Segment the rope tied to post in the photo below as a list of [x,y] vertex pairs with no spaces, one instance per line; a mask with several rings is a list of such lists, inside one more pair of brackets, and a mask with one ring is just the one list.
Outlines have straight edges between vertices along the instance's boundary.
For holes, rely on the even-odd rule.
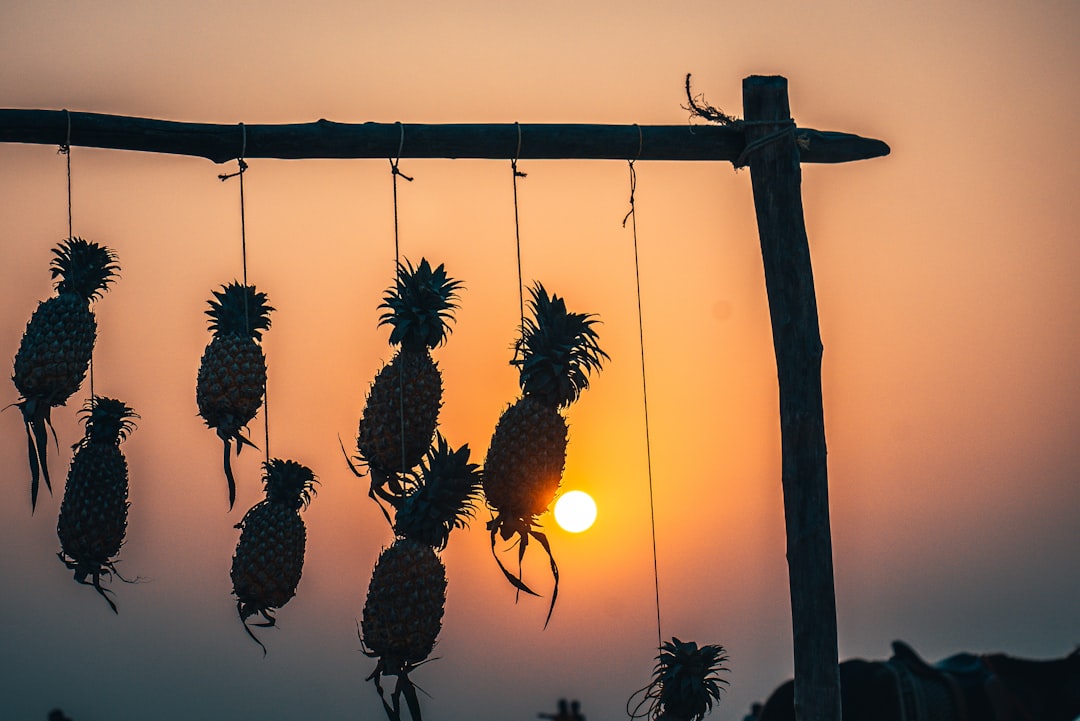
[[794,136],[796,125],[794,120],[790,118],[786,120],[774,121],[755,121],[739,120],[732,124],[738,128],[762,126],[769,126],[777,128],[772,132],[764,135],[746,144],[733,164],[736,169],[746,167],[749,163],[749,157],[754,153],[763,148],[790,136]]
[[[685,89],[688,105],[683,107],[690,112],[691,118],[698,117],[708,122],[741,130],[751,127],[769,126],[776,128],[773,132],[766,134],[747,143],[733,163],[736,169],[748,166],[750,156],[756,152],[795,133],[797,127],[794,119],[749,121],[729,115],[707,102],[702,94],[693,94],[691,87],[691,74],[687,73],[685,84]],[[805,136],[795,136],[795,141],[798,147],[805,150],[809,147],[809,139]]]

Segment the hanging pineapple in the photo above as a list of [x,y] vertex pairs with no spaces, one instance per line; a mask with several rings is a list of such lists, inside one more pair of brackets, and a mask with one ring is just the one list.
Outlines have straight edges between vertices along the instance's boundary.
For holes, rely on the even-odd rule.
[[272,459],[264,464],[265,499],[251,508],[236,527],[242,531],[232,562],[231,575],[239,616],[249,636],[266,651],[265,646],[254,636],[246,620],[258,612],[265,621],[254,625],[265,627],[275,626],[275,620],[272,611],[283,606],[294,596],[301,577],[306,543],[306,529],[299,512],[301,507],[307,507],[314,492],[315,476],[309,468],[290,460]]
[[[429,351],[444,343],[449,332],[461,282],[448,277],[442,264],[434,269],[423,257],[415,269],[408,261],[398,266],[395,286],[387,291],[379,307],[387,310],[380,317],[379,325],[392,325],[390,343],[399,347],[392,359],[377,374],[371,386],[359,425],[357,441],[359,460],[367,464],[371,479],[371,497],[380,497],[392,504],[405,493],[398,475],[406,473],[418,464],[430,445],[437,425],[442,400],[442,377]],[[361,475],[350,461],[354,474]]]
[[[375,669],[366,679],[374,682],[390,721],[400,721],[400,697],[404,694],[412,721],[421,721],[422,717],[415,688],[409,677],[410,672],[428,659],[441,629],[447,582],[444,565],[435,550],[422,542],[406,538],[399,538],[380,554],[373,571],[364,608],[361,629],[365,655],[379,659]],[[398,677],[389,705],[385,699],[381,681],[382,675],[392,675]]]
[[[627,711],[631,719],[644,718],[654,721],[701,721],[719,701],[722,688],[729,683],[717,674],[730,670],[723,665],[728,659],[726,651],[721,645],[708,645],[700,647],[694,642],[684,642],[673,636],[672,641],[663,643],[654,669],[652,681],[629,699]],[[642,699],[631,709],[630,705],[639,694]]]
[[517,537],[519,567],[530,538],[535,539],[548,553],[555,585],[547,617],[549,621],[558,592],[558,570],[545,534],[537,529],[536,519],[547,510],[558,490],[565,462],[568,433],[566,421],[560,411],[575,401],[588,386],[588,377],[609,356],[598,346],[594,315],[568,312],[563,299],[554,294],[550,296],[538,282],[530,291],[529,307],[533,317],[524,319],[515,359],[510,362],[520,369],[521,398],[505,410],[498,422],[491,440],[484,466],[483,490],[488,504],[495,515],[488,525],[493,553],[503,574],[520,591],[536,595],[521,579],[508,571],[495,553],[496,534],[507,540]]
[[[477,464],[470,463],[468,445],[453,451],[440,434],[422,461],[410,494],[399,504],[394,526],[397,540],[380,554],[371,578],[363,614],[361,639],[367,656],[380,659],[368,679],[374,682],[390,721],[400,721],[400,702],[403,694],[413,721],[422,721],[416,690],[409,678],[410,671],[428,659],[441,629],[447,583],[444,566],[437,552],[445,547],[451,530],[464,526],[472,513],[471,505],[480,492],[480,472]],[[398,676],[389,704],[384,697],[381,681],[383,675]]]
[[221,291],[212,291],[214,298],[209,301],[210,330],[215,334],[203,353],[197,379],[196,398],[200,414],[207,426],[216,430],[224,445],[224,470],[228,485],[229,509],[234,507],[236,490],[230,459],[231,444],[235,441],[237,455],[244,445],[255,446],[241,432],[257,413],[265,393],[267,378],[266,360],[259,342],[263,331],[271,327],[270,312],[274,310],[267,302],[267,294],[257,291],[254,286],[234,282],[223,286]]
[[28,439],[32,509],[36,507],[40,476],[52,492],[47,463],[48,430],[51,426],[51,408],[65,404],[81,384],[87,372],[96,338],[96,319],[89,305],[105,292],[119,270],[115,253],[106,247],[75,237],[63,240],[52,252],[51,275],[55,280],[56,295],[40,303],[29,321],[14,360],[13,380],[22,398],[16,405],[21,409]]
[[85,424],[85,437],[74,446],[75,454],[72,460],[58,519],[57,533],[62,549],[58,556],[74,573],[76,582],[93,585],[116,613],[117,608],[100,584],[101,574],[116,575],[115,560],[123,543],[127,525],[128,501],[128,471],[126,459],[118,446],[134,428],[132,419],[139,416],[121,401],[101,396],[93,396],[80,412]]

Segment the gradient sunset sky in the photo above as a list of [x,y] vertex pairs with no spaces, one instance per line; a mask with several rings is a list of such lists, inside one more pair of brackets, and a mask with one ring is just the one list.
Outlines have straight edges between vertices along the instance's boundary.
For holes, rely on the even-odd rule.
[[[787,76],[793,116],[802,127],[851,132],[889,142],[890,157],[838,166],[803,166],[803,196],[820,312],[840,657],[884,658],[899,637],[933,660],[963,650],[1060,657],[1080,642],[1080,238],[1078,146],[1080,3],[1060,2],[589,2],[110,2],[0,1],[0,107],[78,110],[208,123],[360,122],[678,124],[688,122],[682,84],[687,71],[710,103],[741,116],[741,80],[750,74]],[[236,168],[200,159],[74,147],[71,155],[74,233],[116,249],[123,276],[97,305],[96,391],[128,402],[142,417],[123,449],[130,465],[131,509],[120,571],[145,583],[113,583],[119,616],[57,561],[56,516],[84,392],[53,413],[60,446],[50,451],[55,487],[31,516],[24,430],[16,408],[0,414],[4,490],[0,510],[0,719],[39,719],[58,706],[78,721],[376,719],[383,716],[356,633],[372,566],[392,535],[362,482],[348,472],[337,439],[352,447],[368,384],[392,352],[376,306],[394,274],[392,180],[387,161],[252,161],[245,177],[248,275],[277,309],[263,343],[268,357],[271,453],[310,465],[322,482],[307,512],[308,556],[297,595],[262,634],[268,657],[241,630],[228,574],[242,513],[260,499],[260,451],[239,456],[237,508],[228,513],[219,441],[196,414],[194,377],[209,334],[204,313],[211,290],[241,275],[239,188],[216,177]],[[776,372],[749,174],[723,162],[637,164],[637,211],[663,635],[728,647],[731,685],[712,718],[736,721],[791,674],[791,630],[784,543]],[[649,680],[658,642],[632,235],[622,224],[630,191],[625,161],[523,161],[518,184],[523,275],[566,297],[571,310],[595,313],[610,362],[568,414],[571,432],[564,486],[589,491],[600,506],[596,526],[577,536],[544,519],[563,578],[551,625],[543,631],[547,599],[515,599],[489,552],[485,509],[443,554],[450,586],[437,660],[415,671],[428,721],[529,721],[564,697],[580,699],[589,721],[624,720],[626,698]],[[451,339],[434,353],[445,378],[442,433],[482,459],[498,416],[519,392],[510,359],[518,306],[510,161],[402,160],[399,211],[402,256],[441,263],[465,285]],[[0,144],[0,358],[13,358],[30,313],[50,294],[49,250],[68,233],[65,161],[55,146]],[[524,571],[546,594],[546,560],[538,556]],[[2,383],[0,407],[19,400],[13,384]]]

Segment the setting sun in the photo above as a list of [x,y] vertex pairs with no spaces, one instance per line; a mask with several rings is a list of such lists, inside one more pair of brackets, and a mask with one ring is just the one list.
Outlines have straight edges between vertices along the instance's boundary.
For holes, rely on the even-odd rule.
[[594,499],[583,491],[575,490],[563,494],[556,503],[554,510],[555,519],[559,526],[568,532],[577,533],[585,531],[593,525],[597,515],[597,508]]

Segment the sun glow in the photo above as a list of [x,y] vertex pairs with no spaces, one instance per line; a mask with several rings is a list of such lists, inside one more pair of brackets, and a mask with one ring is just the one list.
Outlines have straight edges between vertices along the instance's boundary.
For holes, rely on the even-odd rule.
[[595,501],[586,492],[574,490],[563,494],[556,503],[554,510],[555,519],[559,526],[568,532],[577,533],[585,531],[593,525],[597,515],[597,507]]

